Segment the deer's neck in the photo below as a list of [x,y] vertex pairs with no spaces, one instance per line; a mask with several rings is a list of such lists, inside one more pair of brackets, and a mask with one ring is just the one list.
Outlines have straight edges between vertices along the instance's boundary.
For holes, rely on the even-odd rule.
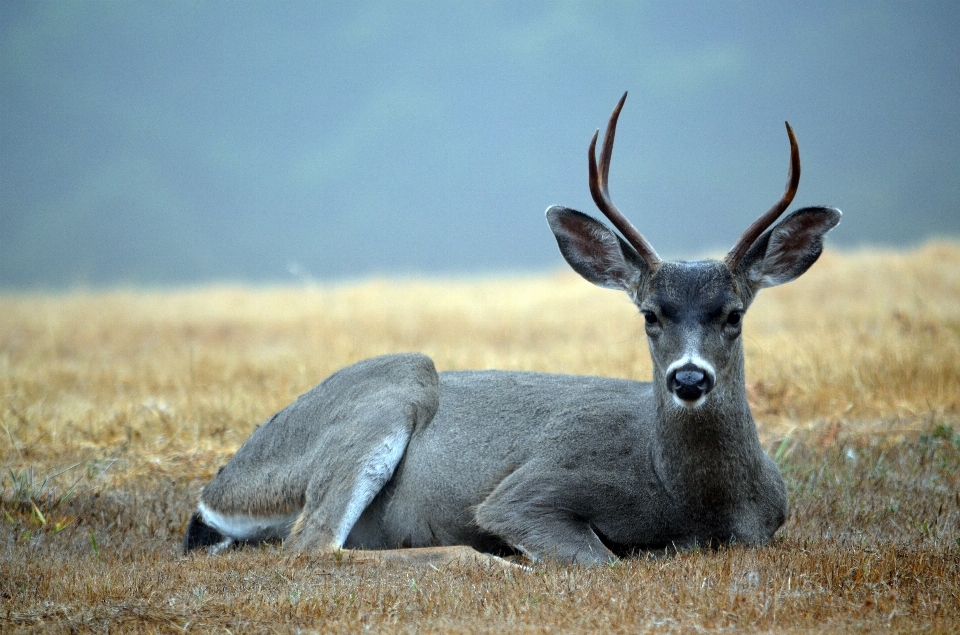
[[655,452],[661,473],[671,475],[669,479],[677,481],[681,491],[700,491],[712,496],[709,490],[729,488],[750,479],[761,464],[759,453],[763,453],[747,399],[741,359],[718,378],[715,388],[698,408],[688,408],[678,405],[666,389],[662,388],[655,391],[659,401]]

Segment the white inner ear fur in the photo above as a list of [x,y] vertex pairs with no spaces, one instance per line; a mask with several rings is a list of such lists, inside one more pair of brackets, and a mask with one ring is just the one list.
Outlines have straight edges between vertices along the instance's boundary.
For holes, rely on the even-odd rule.
[[818,256],[822,247],[823,236],[840,222],[840,211],[832,208],[816,208],[796,212],[787,218],[773,229],[766,247],[764,257],[750,267],[748,277],[759,289],[784,284],[795,279],[804,273]]
[[796,249],[788,247],[789,242],[793,239],[794,230],[789,227],[777,227],[770,237],[764,258],[758,262],[753,269],[751,278],[758,279],[759,288],[765,288],[784,284],[794,279],[795,261],[799,255]]

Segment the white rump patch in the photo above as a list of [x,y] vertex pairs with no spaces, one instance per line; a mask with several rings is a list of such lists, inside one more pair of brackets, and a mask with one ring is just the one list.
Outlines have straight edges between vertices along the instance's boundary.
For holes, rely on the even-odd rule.
[[301,512],[297,511],[289,514],[282,514],[267,516],[256,516],[244,514],[226,515],[211,509],[201,501],[198,505],[198,510],[204,523],[218,531],[230,539],[238,541],[259,541],[277,539],[284,539],[289,533],[294,523]]
[[207,553],[212,556],[218,555],[233,545],[235,541],[231,538],[226,538],[218,543],[214,545],[207,547]]
[[[511,544],[512,548],[527,557],[531,562],[535,563],[540,560],[537,555],[529,551],[520,545],[518,544]],[[524,568],[529,570],[529,567],[522,567]]]
[[335,537],[335,548],[342,547],[360,516],[366,508],[392,476],[406,449],[410,434],[407,430],[401,429],[385,437],[380,445],[374,449],[360,468],[357,480]]

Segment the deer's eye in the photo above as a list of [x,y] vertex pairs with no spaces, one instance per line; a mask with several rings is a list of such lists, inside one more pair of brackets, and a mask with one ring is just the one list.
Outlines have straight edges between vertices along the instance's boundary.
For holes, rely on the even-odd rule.
[[651,311],[642,311],[645,321],[646,325],[651,326],[658,324],[658,319],[655,313]]
[[734,310],[729,313],[726,322],[727,325],[732,326],[736,326],[740,325],[743,315],[743,311],[739,310]]

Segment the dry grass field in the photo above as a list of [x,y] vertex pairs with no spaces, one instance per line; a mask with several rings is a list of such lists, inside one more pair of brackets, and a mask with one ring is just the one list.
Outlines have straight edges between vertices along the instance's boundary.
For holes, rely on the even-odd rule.
[[0,633],[298,632],[539,633],[553,632],[960,632],[960,245],[935,242],[912,252],[828,252],[799,282],[762,292],[744,323],[748,389],[763,441],[785,474],[792,502],[789,520],[768,547],[650,556],[599,568],[541,566],[530,570],[488,570],[469,563],[442,568],[371,563],[331,555],[287,555],[276,545],[231,550],[218,556],[180,554],[182,529],[199,490],[258,424],[338,368],[368,356],[395,351],[425,351],[441,369],[480,368],[524,369],[648,379],[651,371],[641,320],[624,295],[595,288],[572,274],[474,281],[377,280],[348,285],[278,288],[220,287],[151,291],[122,290],[0,296]]

